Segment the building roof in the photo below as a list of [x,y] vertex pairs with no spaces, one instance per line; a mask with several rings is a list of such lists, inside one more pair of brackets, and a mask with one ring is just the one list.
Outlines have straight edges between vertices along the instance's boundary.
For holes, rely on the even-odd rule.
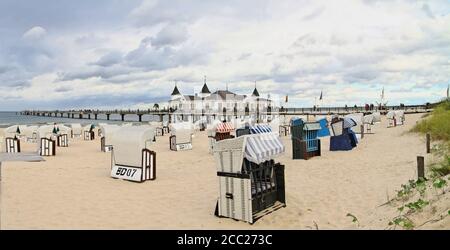
[[171,95],[172,96],[176,95],[180,95],[180,93],[176,85],[175,86]]
[[255,86],[254,92],[253,90],[252,96],[255,96],[259,97],[259,93],[256,88]]
[[217,90],[208,97],[207,96],[206,100],[219,100],[217,99],[226,100],[243,100],[245,97],[245,95],[239,95],[227,90]]
[[201,91],[202,94],[210,94],[211,93],[206,83],[204,83],[204,84]]

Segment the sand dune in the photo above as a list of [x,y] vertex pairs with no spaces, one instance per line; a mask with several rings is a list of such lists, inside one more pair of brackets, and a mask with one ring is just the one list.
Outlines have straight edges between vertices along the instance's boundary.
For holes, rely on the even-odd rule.
[[[282,137],[286,147],[286,154],[277,160],[285,165],[287,206],[260,219],[253,225],[224,218],[218,218],[213,215],[218,191],[215,163],[212,155],[208,154],[206,132],[197,132],[193,142],[194,150],[179,152],[170,151],[168,136],[158,137],[154,149],[157,153],[157,179],[140,184],[109,178],[110,154],[101,152],[98,138],[94,141],[72,140],[69,148],[58,148],[56,157],[46,157],[46,162],[34,163],[12,162],[3,163],[2,172],[1,229],[99,229],[103,228],[134,229],[254,229],[263,228],[286,229],[324,229],[359,228],[346,214],[350,213],[358,217],[361,228],[385,228],[386,224],[380,217],[391,215],[377,214],[378,206],[386,202],[388,197],[393,197],[400,185],[416,177],[416,155],[425,155],[425,141],[419,136],[403,132],[411,128],[422,115],[406,115],[406,125],[387,129],[385,120],[373,127],[374,134],[366,135],[356,149],[346,152],[329,152],[329,138],[322,139],[322,156],[306,160],[291,160],[291,144],[288,137]],[[450,228],[450,221],[439,222],[438,228]],[[35,145],[24,143],[23,147],[25,151],[35,150]]]

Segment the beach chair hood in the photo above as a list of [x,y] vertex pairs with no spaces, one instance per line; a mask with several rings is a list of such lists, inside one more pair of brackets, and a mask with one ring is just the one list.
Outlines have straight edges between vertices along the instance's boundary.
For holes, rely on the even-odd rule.
[[368,115],[367,115],[363,117],[363,123],[366,124],[373,124],[374,122],[374,115],[372,114]]
[[121,126],[117,125],[103,125],[99,127],[101,128],[100,129],[102,134],[105,139],[105,145],[112,145],[112,137],[114,134],[116,132],[121,129]]
[[116,165],[132,166],[137,167],[141,167],[142,161],[142,150],[148,148],[152,144],[154,137],[154,132],[151,126],[128,126],[126,127],[122,127],[113,133],[111,142],[114,147],[114,160]]

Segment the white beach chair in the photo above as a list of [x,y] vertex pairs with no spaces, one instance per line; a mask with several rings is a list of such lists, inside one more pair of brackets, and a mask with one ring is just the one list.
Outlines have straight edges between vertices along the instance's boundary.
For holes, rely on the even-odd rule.
[[68,147],[69,145],[69,135],[71,135],[72,131],[73,130],[69,127],[62,124],[58,124],[57,127],[59,131],[57,134],[57,138],[56,139],[58,148],[59,147]]
[[39,127],[37,135],[38,141],[38,153],[42,156],[52,156],[56,155],[56,134],[53,133],[54,126],[52,125],[44,125]]
[[148,180],[154,180],[156,177],[156,152],[150,150],[149,146],[153,143],[154,135],[154,130],[149,126],[131,126],[127,127],[121,127],[112,134],[111,143],[113,145],[111,161],[111,177],[128,180],[130,181],[141,182]]
[[272,133],[245,135],[232,139],[218,141],[214,148],[214,156],[216,161],[217,171],[217,175],[219,179],[219,192],[215,215],[221,217],[227,217],[252,223],[264,215],[277,209],[285,206],[284,170],[284,166],[272,160],[284,152],[284,147],[279,137]]
[[171,150],[176,151],[189,150],[193,148],[192,141],[193,127],[191,123],[187,122],[183,122],[181,123],[177,123],[171,124],[171,135],[169,138],[169,145]]
[[372,132],[371,128],[372,130],[372,126],[374,123],[374,115],[372,114],[368,115],[365,115],[363,118],[363,123],[364,127],[368,133],[371,133]]
[[386,118],[388,121],[388,127],[394,127],[396,126],[396,122],[395,111],[390,111],[386,114]]
[[89,124],[87,125],[82,128],[83,138],[83,139],[87,141],[92,140],[96,139],[95,138],[95,132],[92,128],[93,125],[91,124]]
[[70,124],[72,131],[71,137],[74,138],[76,137],[79,138],[82,136],[82,132],[83,130],[81,124],[77,123],[72,123],[74,124]]
[[123,127],[116,125],[110,125],[107,124],[100,126],[101,135],[101,151],[104,152],[108,152],[112,150],[113,149],[112,140],[113,134],[122,128]]
[[6,153],[19,153],[21,152],[20,141],[21,140],[16,137],[8,137],[4,138],[4,143],[5,147],[4,149]]
[[362,113],[352,113],[354,114],[349,114],[344,116],[344,118],[349,118],[353,119],[356,123],[356,127],[355,125],[352,129],[356,134],[360,134],[364,132],[364,128],[363,121],[364,114]]
[[405,120],[405,115],[403,110],[398,110],[393,113],[395,113],[395,117],[396,125],[403,125]]
[[150,126],[154,128],[155,132],[155,135],[158,136],[163,136],[164,134],[164,130],[162,122],[158,122],[152,121],[153,122],[149,122]]

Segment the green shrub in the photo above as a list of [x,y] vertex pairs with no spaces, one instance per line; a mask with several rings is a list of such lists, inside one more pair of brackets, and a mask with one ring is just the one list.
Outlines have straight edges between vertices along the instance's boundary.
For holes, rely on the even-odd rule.
[[442,143],[438,144],[433,149],[433,153],[442,159],[440,162],[433,163],[430,167],[431,171],[437,175],[442,176],[450,174],[450,101],[444,101],[435,108],[430,116],[424,119],[414,126],[411,131],[425,134],[426,133],[430,133],[432,139],[442,141]]

